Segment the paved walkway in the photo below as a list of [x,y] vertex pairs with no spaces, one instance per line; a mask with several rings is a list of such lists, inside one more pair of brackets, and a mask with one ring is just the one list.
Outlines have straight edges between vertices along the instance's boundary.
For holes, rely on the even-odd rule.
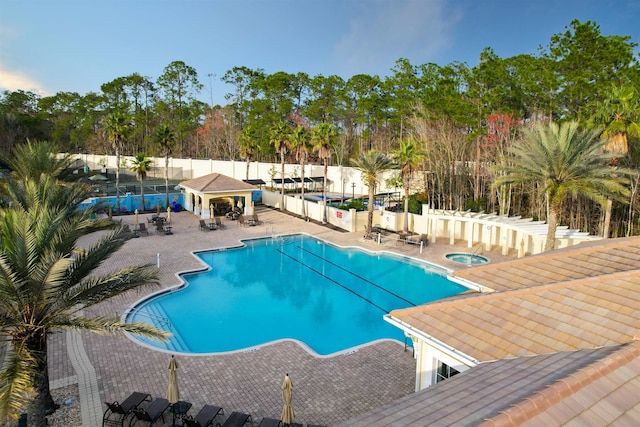
[[[318,357],[310,354],[294,342],[285,341],[264,346],[254,351],[210,356],[178,356],[181,399],[194,403],[190,413],[194,414],[205,404],[215,404],[224,408],[227,415],[234,411],[250,413],[256,426],[263,417],[279,418],[282,407],[280,388],[285,372],[290,374],[294,385],[293,403],[297,422],[333,425],[412,393],[414,389],[415,362],[410,351],[405,352],[402,343],[385,341],[360,348],[356,351],[332,357]],[[340,245],[359,246],[372,251],[387,250],[430,261],[452,269],[465,267],[443,258],[446,253],[468,250],[463,244],[454,247],[441,243],[429,245],[421,254],[416,245],[397,246],[391,236],[380,243],[363,240],[362,233],[343,233],[264,208],[258,211],[263,224],[255,227],[243,227],[229,220],[225,229],[209,232],[200,231],[197,217],[187,211],[172,215],[173,235],[156,235],[152,229],[150,235],[131,240],[100,268],[107,270],[140,263],[160,264],[160,282],[163,289],[181,283],[176,273],[203,267],[190,251],[237,245],[240,239],[299,232],[305,232]],[[145,392],[157,397],[165,397],[168,381],[168,354],[143,347],[122,336],[105,336],[86,333],[68,333],[51,336],[49,366],[52,389],[78,383],[81,399],[83,427],[101,426],[103,401],[121,400],[134,391]],[[87,309],[85,314],[93,316],[117,316],[134,302],[159,287],[126,293],[99,306]],[[493,262],[508,259],[497,253],[484,253]],[[97,236],[88,236],[81,243],[88,246]],[[133,225],[134,217],[122,217],[123,222]],[[140,221],[146,221],[147,215],[140,215]]]

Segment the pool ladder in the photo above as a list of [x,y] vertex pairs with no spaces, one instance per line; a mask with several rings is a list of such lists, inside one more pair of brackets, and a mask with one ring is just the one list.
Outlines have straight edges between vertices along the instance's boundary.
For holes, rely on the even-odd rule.
[[484,254],[483,249],[484,245],[483,243],[479,243],[481,244],[473,251],[472,256],[474,255],[478,255],[480,253]]

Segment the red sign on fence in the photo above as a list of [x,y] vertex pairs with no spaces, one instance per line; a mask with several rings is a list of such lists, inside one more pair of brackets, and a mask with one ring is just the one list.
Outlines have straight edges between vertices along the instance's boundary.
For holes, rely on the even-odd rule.
[[342,213],[341,211],[337,211],[336,214],[337,218],[342,218]]

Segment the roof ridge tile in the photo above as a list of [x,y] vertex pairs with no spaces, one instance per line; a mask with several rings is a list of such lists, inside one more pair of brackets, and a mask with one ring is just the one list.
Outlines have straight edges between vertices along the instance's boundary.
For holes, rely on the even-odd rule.
[[499,412],[496,416],[483,420],[480,426],[489,427],[518,426],[569,396],[577,392],[588,385],[610,373],[640,356],[640,341],[635,340],[624,345],[618,350],[601,358],[586,366],[577,370],[566,378],[560,379],[528,397],[504,410]]

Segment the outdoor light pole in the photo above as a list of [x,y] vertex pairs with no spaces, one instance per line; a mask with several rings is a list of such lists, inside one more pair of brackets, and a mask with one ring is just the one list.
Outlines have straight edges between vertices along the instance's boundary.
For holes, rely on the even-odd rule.
[[352,198],[355,198],[355,190],[356,184],[354,181],[352,184]]
[[344,202],[345,194],[345,185],[346,181],[344,178],[342,181],[342,198]]

